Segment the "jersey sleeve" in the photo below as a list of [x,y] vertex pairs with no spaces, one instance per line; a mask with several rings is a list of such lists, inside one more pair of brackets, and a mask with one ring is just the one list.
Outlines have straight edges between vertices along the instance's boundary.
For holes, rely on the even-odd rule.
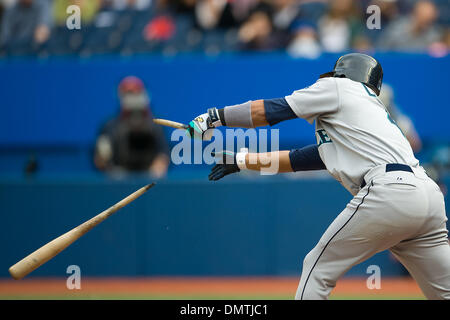
[[297,118],[296,114],[294,113],[292,109],[284,98],[278,98],[274,99],[264,100],[264,105],[266,120],[270,126],[272,126],[282,121],[293,119]]
[[296,91],[290,95],[285,97],[286,100],[291,108],[298,117],[306,120],[312,124],[317,117],[324,114],[336,112],[339,106],[339,98],[336,80],[331,77],[320,79],[312,85],[306,88]]
[[303,148],[290,151],[289,156],[291,167],[294,172],[300,171],[319,170],[323,170],[327,168],[320,157],[317,145],[310,145]]

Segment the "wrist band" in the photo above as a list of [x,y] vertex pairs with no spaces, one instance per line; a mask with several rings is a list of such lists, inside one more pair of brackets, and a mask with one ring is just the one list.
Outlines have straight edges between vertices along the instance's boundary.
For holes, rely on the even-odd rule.
[[238,152],[236,155],[236,162],[239,169],[246,169],[246,163],[245,158],[246,160],[246,155],[248,154],[248,150],[247,152]]
[[211,123],[214,127],[218,127],[222,125],[222,124],[219,113],[217,109],[218,108],[209,108],[207,111],[209,117],[211,121]]
[[223,122],[226,122],[227,126],[232,127],[249,128],[253,128],[253,125],[251,113],[251,101],[238,105],[230,106],[225,107],[223,112],[224,116]]

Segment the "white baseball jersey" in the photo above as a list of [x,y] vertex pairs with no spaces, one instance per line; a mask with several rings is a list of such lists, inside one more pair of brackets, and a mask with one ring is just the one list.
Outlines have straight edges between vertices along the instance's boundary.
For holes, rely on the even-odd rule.
[[374,92],[368,87],[361,83],[345,78],[328,77],[320,79],[314,84],[304,89],[296,91],[291,95],[285,97],[293,112],[300,118],[306,119],[310,123],[316,122],[316,135],[320,156],[328,171],[353,195],[357,194],[367,172],[376,166],[388,163],[395,163],[406,164],[412,167],[418,166],[419,162],[414,156],[411,146]]

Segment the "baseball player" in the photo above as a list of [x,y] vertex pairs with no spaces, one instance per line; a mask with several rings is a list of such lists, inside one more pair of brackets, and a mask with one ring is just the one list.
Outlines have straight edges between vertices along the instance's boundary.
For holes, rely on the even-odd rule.
[[349,191],[354,197],[330,225],[317,244],[305,257],[296,299],[327,299],[339,278],[353,266],[362,262],[379,252],[389,249],[409,271],[428,299],[450,299],[450,249],[447,236],[445,205],[443,195],[436,184],[428,176],[415,157],[409,143],[378,97],[382,85],[383,71],[379,62],[371,56],[352,52],[339,58],[332,71],[321,75],[318,81],[309,87],[294,92],[285,98],[253,101],[220,109],[211,108],[190,122],[188,132],[194,137],[209,139],[214,128],[221,126],[250,128],[275,124],[281,121],[300,117],[315,125],[317,144],[295,150],[264,153],[252,153],[223,151],[215,154],[220,161],[213,168],[209,176],[209,180],[218,180],[226,175],[244,170],[263,170],[269,166],[268,161],[278,161],[278,172],[287,172],[325,169]]

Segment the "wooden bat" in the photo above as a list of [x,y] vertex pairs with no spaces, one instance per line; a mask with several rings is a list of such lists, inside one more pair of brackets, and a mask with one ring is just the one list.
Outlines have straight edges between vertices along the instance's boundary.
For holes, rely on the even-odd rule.
[[162,119],[153,119],[153,122],[157,124],[174,128],[179,129],[188,129],[189,127],[189,126],[184,124],[173,121]]
[[51,259],[93,228],[117,211],[130,203],[139,197],[155,185],[155,183],[152,183],[141,188],[99,214],[87,221],[74,228],[66,233],[51,241],[27,256],[9,268],[9,272],[13,278],[17,280],[21,279],[37,268]]

